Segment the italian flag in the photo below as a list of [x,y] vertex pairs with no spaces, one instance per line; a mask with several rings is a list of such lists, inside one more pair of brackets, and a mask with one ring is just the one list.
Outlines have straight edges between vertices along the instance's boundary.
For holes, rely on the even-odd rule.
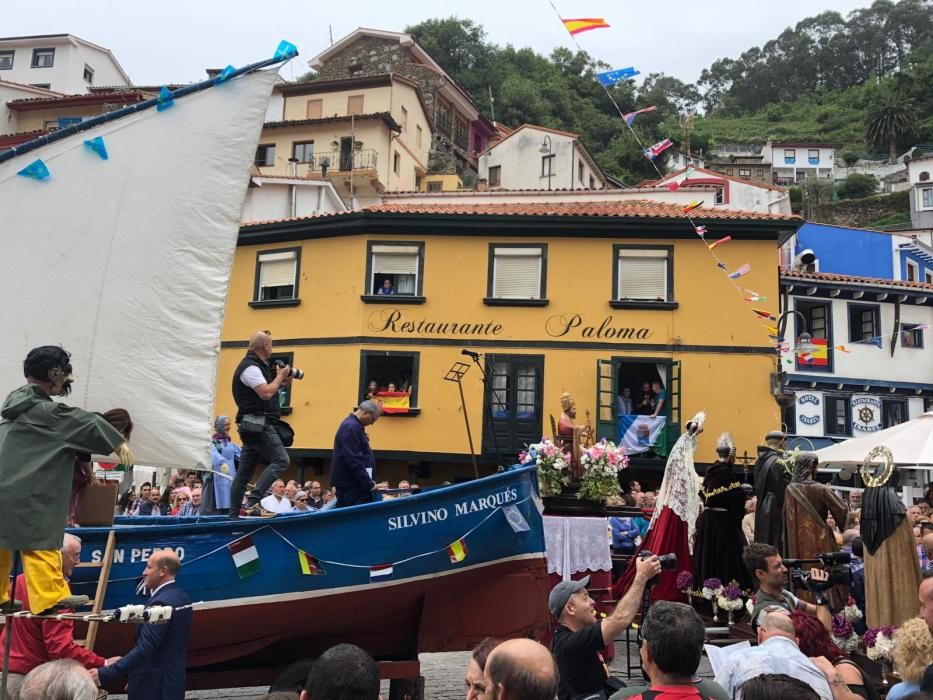
[[251,535],[248,535],[228,545],[228,549],[231,554],[239,576],[241,580],[260,572],[261,568],[258,552],[253,542]]
[[447,550],[451,563],[457,563],[462,561],[467,557],[468,549],[463,538],[448,546]]

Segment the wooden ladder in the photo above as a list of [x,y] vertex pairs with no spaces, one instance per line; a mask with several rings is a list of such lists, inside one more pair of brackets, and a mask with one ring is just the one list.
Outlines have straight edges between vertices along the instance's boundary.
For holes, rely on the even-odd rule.
[[[100,568],[100,574],[91,612],[96,615],[102,612],[114,555],[116,540],[115,530],[111,529],[108,536],[103,557],[101,562],[81,562],[76,567],[85,568]],[[87,635],[84,640],[75,640],[76,644],[82,645],[90,651],[94,650],[99,624],[96,620],[88,623]]]

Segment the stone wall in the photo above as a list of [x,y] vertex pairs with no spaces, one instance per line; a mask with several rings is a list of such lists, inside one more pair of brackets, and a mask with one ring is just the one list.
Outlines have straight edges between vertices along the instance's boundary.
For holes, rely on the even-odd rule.
[[908,212],[909,202],[908,192],[899,192],[891,194],[834,202],[813,207],[813,222],[852,227],[862,227],[893,214]]

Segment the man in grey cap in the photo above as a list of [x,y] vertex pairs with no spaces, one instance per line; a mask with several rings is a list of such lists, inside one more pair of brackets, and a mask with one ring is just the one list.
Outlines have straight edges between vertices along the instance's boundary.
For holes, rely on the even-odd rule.
[[559,700],[570,700],[577,697],[604,692],[609,674],[600,650],[610,644],[628,628],[639,611],[647,582],[662,572],[657,556],[646,558],[633,560],[637,571],[632,585],[608,617],[598,621],[594,601],[587,592],[588,576],[576,581],[563,581],[554,587],[549,596],[549,611],[560,621],[551,642],[551,650],[558,668],[560,679],[558,693]]
[[755,522],[755,541],[771,545],[783,552],[783,508],[785,492],[790,476],[779,461],[783,455],[785,435],[782,431],[771,431],[765,437],[766,446],[758,446],[758,456],[754,469],[754,488],[757,499]]

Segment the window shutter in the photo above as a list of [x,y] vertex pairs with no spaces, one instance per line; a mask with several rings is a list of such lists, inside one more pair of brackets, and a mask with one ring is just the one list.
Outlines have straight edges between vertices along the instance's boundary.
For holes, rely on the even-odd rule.
[[297,255],[295,251],[289,252],[264,254],[259,256],[260,270],[260,288],[287,286],[294,286],[296,269]]
[[418,256],[419,250],[418,246],[395,246],[377,245],[372,247],[373,257],[373,274],[392,274],[417,275],[418,269]]
[[510,299],[538,299],[541,295],[541,275],[542,251],[538,248],[503,248],[494,250],[493,291],[493,298]]
[[625,250],[620,252],[618,264],[618,300],[668,300],[667,279],[667,270],[668,260],[666,251],[640,250]]

